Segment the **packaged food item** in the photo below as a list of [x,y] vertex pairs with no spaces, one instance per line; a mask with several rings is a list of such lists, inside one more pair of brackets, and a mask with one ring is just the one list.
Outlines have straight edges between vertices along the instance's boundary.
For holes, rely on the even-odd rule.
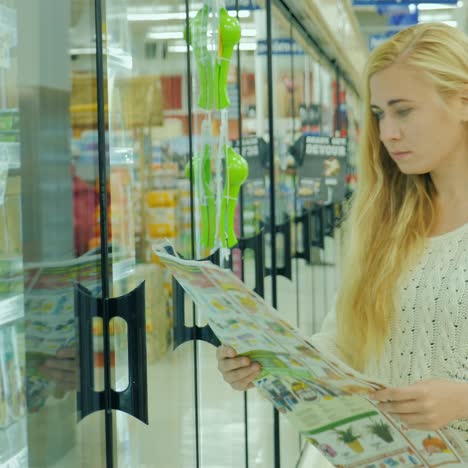
[[8,386],[8,396],[7,401],[10,418],[11,422],[20,419],[25,413],[24,376],[24,364],[20,358],[18,342],[19,338],[18,329],[15,325],[5,327],[5,332],[3,336],[4,341],[2,349],[4,355]]
[[20,353],[18,330],[16,325],[4,326],[0,328],[0,428],[6,428],[19,419],[25,414],[24,374],[24,364],[21,358]]
[[4,335],[3,328],[0,328],[0,394],[0,428],[4,428],[8,426],[9,422],[8,407],[8,381],[7,374],[6,357],[4,351],[5,347],[4,342]]

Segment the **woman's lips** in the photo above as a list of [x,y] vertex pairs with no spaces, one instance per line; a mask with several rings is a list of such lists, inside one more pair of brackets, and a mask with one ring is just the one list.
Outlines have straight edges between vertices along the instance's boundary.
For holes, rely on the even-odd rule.
[[409,151],[405,152],[393,152],[391,153],[393,158],[397,160],[405,159],[407,157],[412,153]]

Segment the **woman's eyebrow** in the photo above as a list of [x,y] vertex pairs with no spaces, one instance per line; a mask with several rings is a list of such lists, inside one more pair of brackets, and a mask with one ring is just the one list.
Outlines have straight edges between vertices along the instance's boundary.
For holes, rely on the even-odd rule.
[[[388,101],[387,105],[390,106],[391,106],[404,102],[412,102],[411,100],[407,99],[393,99],[389,101]],[[370,105],[371,109],[380,110],[380,107],[376,105],[372,104]]]

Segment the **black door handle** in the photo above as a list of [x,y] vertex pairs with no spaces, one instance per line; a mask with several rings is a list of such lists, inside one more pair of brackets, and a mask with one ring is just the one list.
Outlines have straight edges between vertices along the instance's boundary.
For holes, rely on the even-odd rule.
[[[123,411],[148,424],[147,371],[146,345],[145,296],[145,287],[143,282],[135,289],[127,294],[120,297],[108,299],[109,322],[112,318],[119,317],[127,322],[128,347],[129,385],[125,390],[119,392],[111,389],[111,405],[112,409]],[[103,317],[103,310],[104,302],[102,298],[93,297],[92,293],[82,285],[78,284],[75,287],[75,308],[80,336],[79,340],[80,382],[77,397],[78,410],[81,419],[94,412],[105,409],[104,400],[104,391],[94,391],[94,359],[92,323],[94,317]],[[109,329],[109,323],[104,323],[103,328],[104,332]]]
[[74,291],[75,315],[78,327],[78,343],[79,377],[79,382],[77,394],[77,407],[79,420],[84,419],[87,415],[105,408],[104,399],[104,391],[94,391],[94,355],[92,326],[94,317],[102,317],[102,300],[93,296],[89,290],[80,284],[75,284]]
[[128,357],[129,385],[124,391],[116,391],[111,388],[111,394],[112,408],[123,411],[148,424],[147,372],[146,335],[145,304],[145,284],[143,281],[137,288],[125,295],[115,298],[108,299],[109,307],[109,321],[113,318],[119,317],[127,322],[128,344]]

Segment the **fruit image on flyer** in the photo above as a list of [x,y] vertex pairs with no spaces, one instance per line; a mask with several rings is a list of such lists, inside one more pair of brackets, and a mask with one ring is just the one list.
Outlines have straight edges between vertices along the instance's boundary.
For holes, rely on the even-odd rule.
[[447,446],[447,445],[444,441],[439,438],[435,437],[433,437],[429,434],[427,438],[423,440],[423,445],[425,450],[428,455],[431,455],[435,453],[442,453],[440,452],[450,453],[450,451]]

